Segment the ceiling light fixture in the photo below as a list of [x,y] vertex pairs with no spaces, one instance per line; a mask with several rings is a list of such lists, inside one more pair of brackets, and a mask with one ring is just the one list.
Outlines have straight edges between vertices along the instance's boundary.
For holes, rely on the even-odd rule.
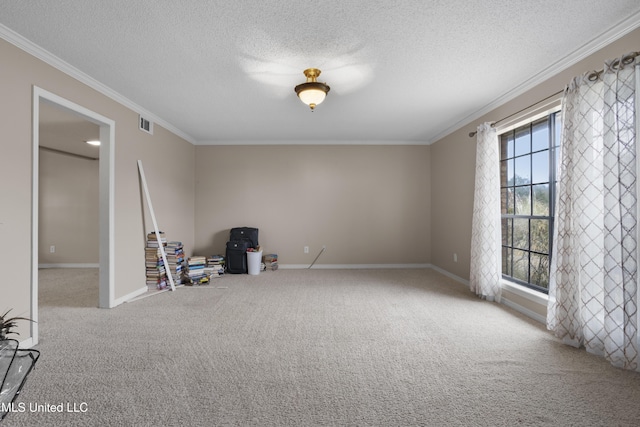
[[86,143],[94,146],[98,146],[100,145],[100,141],[98,140],[88,140],[90,141],[86,141]]
[[308,80],[304,83],[300,84],[295,87],[295,91],[300,100],[309,106],[312,111],[314,110],[316,106],[323,102],[330,88],[326,83],[317,82],[317,77],[321,74],[321,70],[314,68],[310,68],[303,71]]

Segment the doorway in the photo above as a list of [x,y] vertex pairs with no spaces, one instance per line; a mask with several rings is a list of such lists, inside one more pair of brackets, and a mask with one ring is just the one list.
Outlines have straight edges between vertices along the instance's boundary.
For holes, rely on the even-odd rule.
[[98,126],[98,138],[100,142],[98,166],[98,252],[98,308],[110,308],[115,306],[114,289],[114,229],[113,225],[114,175],[113,167],[115,122],[81,106],[38,87],[33,87],[33,151],[32,168],[33,172],[32,183],[32,232],[31,317],[35,322],[31,323],[31,342],[26,344],[34,345],[38,343],[38,309],[39,251],[39,210],[40,138],[40,114],[41,106],[52,106],[74,116],[92,123]]

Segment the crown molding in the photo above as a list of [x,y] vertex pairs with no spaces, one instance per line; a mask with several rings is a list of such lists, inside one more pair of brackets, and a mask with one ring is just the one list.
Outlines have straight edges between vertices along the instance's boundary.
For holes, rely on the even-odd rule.
[[[487,114],[599,50],[640,26],[640,12],[637,12],[607,31],[598,36],[569,55],[542,70],[480,109],[458,120],[431,138],[425,141],[333,141],[333,145],[430,145],[459,129]],[[194,145],[285,145],[300,144],[300,141],[198,141],[191,136],[98,81],[0,23],[0,37],[24,51],[88,86],[159,125]],[[326,143],[326,141],[305,141],[306,144]]]
[[1,38],[40,60],[64,73],[104,95],[159,125],[178,136],[195,145],[197,141],[191,136],[142,107],[105,85],[39,46],[26,38],[0,23],[0,38]]
[[529,78],[522,83],[496,99],[479,110],[459,120],[436,135],[425,142],[430,145],[485,115],[531,89],[612,43],[640,26],[640,11],[632,15],[590,41],[569,55],[547,67],[540,72]]
[[227,146],[256,145],[267,145],[271,146],[282,145],[321,145],[325,146],[330,145],[356,145],[360,146],[369,145],[392,145],[396,146],[417,145],[427,145],[426,141],[410,140],[316,140],[310,139],[308,140],[220,140],[198,141],[195,145],[208,146]]

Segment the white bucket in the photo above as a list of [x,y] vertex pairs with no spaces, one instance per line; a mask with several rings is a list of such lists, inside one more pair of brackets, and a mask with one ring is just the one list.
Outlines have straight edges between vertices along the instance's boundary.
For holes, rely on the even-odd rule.
[[260,272],[260,268],[262,257],[262,250],[257,252],[247,252],[247,262],[248,274],[253,275],[258,275]]

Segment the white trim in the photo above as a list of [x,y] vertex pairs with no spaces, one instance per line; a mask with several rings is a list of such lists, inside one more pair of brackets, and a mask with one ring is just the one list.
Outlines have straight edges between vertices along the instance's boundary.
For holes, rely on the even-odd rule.
[[563,95],[562,94],[558,94],[542,103],[539,103],[512,117],[502,123],[498,126],[496,126],[496,132],[498,136],[512,130],[530,123],[534,122],[539,119],[546,117],[561,110],[562,99]]
[[[590,41],[569,55],[542,70],[526,80],[522,83],[475,112],[467,116],[462,118],[428,140],[426,144],[430,145],[459,129],[489,113],[568,68],[612,43],[621,37],[634,30],[640,26],[640,11],[632,15]],[[561,90],[560,86],[557,90]]]
[[114,306],[116,306],[130,301],[142,295],[147,292],[148,292],[148,288],[149,287],[145,286],[124,296],[114,300]]
[[[542,306],[546,309],[548,297],[547,295],[513,283],[501,279],[501,286],[509,292],[510,292]],[[503,304],[512,309],[528,317],[541,323],[546,324],[546,318],[543,316],[512,301],[505,297],[504,293],[502,293],[500,304]],[[469,285],[469,281],[460,277],[441,268],[431,264],[430,268],[468,287]]]
[[[310,269],[406,269],[421,269],[430,268],[431,264],[316,264]],[[309,269],[309,264],[279,264],[278,269]]]
[[[587,43],[569,55],[542,70],[477,111],[458,120],[433,137],[426,141],[336,141],[335,145],[430,145],[464,126],[501,106],[606,46],[640,26],[640,12],[637,12]],[[313,144],[318,142],[306,141],[197,141],[191,136],[98,81],[2,24],[0,24],[0,37],[17,47],[121,104],[140,114],[194,145],[272,145]]]
[[157,123],[169,131],[195,145],[196,140],[186,133],[120,94],[76,68],[70,64],[54,55],[17,33],[0,23],[0,37],[15,46],[86,85],[104,95],[141,115],[151,121]]
[[[515,283],[502,279],[501,284],[502,288],[508,292],[528,300],[546,310],[548,299],[548,295],[533,290]],[[501,303],[502,303],[524,315],[537,321],[543,324],[546,324],[546,318],[543,316],[509,299],[503,291]]]
[[156,295],[167,292],[169,292],[172,290],[169,288],[164,288],[166,289],[152,291],[147,289],[145,292],[140,295],[136,296],[129,300],[125,301],[125,303],[129,303],[133,302]]
[[354,145],[358,146],[365,145],[390,145],[394,146],[413,145],[427,145],[427,142],[423,140],[333,140],[329,141],[321,140],[210,140],[208,141],[198,141],[196,145],[226,146],[229,145],[237,146],[242,145],[267,145],[271,146],[284,145],[321,145],[325,146],[330,145]]
[[[116,306],[114,301],[115,297],[115,130],[115,122],[105,118],[100,125],[99,134],[101,143],[100,147],[99,170],[99,214],[107,220],[99,219],[99,261],[100,265],[99,278],[100,283],[99,308],[111,308]],[[105,287],[108,282],[108,293]]]
[[115,168],[115,122],[110,119],[37,86],[33,86],[32,115],[32,196],[31,231],[32,235],[31,248],[31,320],[31,334],[34,345],[38,343],[38,242],[38,222],[39,208],[38,199],[39,189],[38,185],[39,173],[39,115],[41,102],[49,103],[98,125],[100,136],[99,183],[99,268],[99,297],[98,306],[102,308],[111,308],[115,306],[115,227],[114,210]]
[[541,315],[518,304],[504,297],[503,294],[501,303],[514,310],[530,318],[543,324],[546,324],[546,319]]
[[49,264],[39,264],[38,267],[40,269],[67,268],[99,268],[101,264],[97,263],[53,263]]
[[439,267],[433,265],[432,264],[430,268],[464,285],[468,287],[470,286],[469,280],[464,279]]
[[[640,26],[640,12],[637,12],[601,34],[572,53],[530,77],[522,83],[475,112],[458,120],[428,140],[424,141],[336,141],[336,145],[430,145],[464,126],[501,106],[606,46]],[[264,145],[314,144],[310,141],[197,141],[191,136],[98,81],[2,24],[0,24],[0,37],[15,46],[132,110],[137,112],[150,120],[159,124],[169,131],[195,145],[254,145],[260,143]]]
[[38,319],[39,321],[38,300],[38,288],[39,274],[38,270],[39,234],[39,161],[39,107],[40,101],[39,88],[33,87],[32,112],[32,168],[31,233],[31,275],[30,279],[31,297],[31,312],[29,317],[32,321],[30,324],[30,331],[32,342],[32,346],[38,344],[39,336]]
[[502,288],[508,291],[532,302],[540,305],[546,307],[548,302],[548,295],[540,292],[535,291],[526,287],[517,284],[503,279],[501,283]]
[[31,337],[27,339],[19,342],[19,346],[18,347],[22,349],[22,348],[27,349],[32,347],[36,345],[36,343],[33,337]]
[[[165,248],[161,241],[161,236],[160,232],[155,215],[147,184],[143,167],[142,160],[137,161],[140,176],[142,183],[146,202],[152,221],[154,228],[155,236],[157,240],[163,262],[163,265],[168,267],[169,265],[166,254]],[[166,274],[169,280],[171,290],[175,292],[175,284],[173,278],[173,274]]]

